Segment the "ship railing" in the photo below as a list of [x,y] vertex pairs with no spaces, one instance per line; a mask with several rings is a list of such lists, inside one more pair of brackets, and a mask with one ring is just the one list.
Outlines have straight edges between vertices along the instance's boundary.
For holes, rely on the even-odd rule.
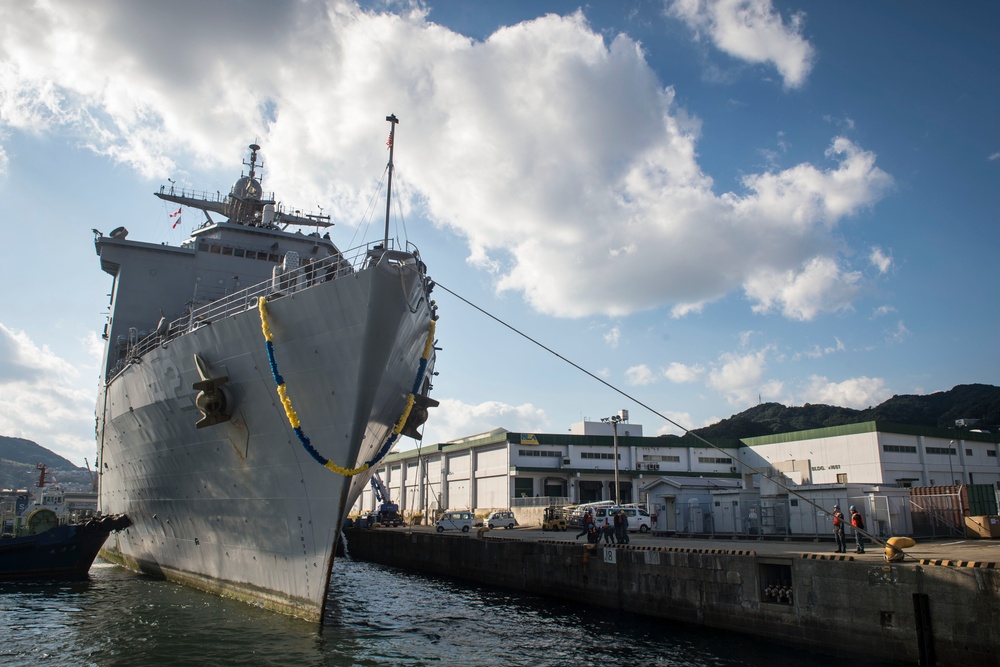
[[184,314],[170,321],[162,320],[152,333],[130,329],[118,362],[109,370],[108,381],[129,365],[136,362],[150,351],[199,328],[256,307],[260,297],[273,298],[295,293],[355,273],[357,266],[366,267],[373,262],[373,258],[386,257],[389,262],[406,254],[416,257],[422,274],[424,268],[415,247],[408,242],[404,251],[396,250],[392,242],[387,253],[380,242],[373,242],[358,246],[347,251],[317,260],[307,258],[305,262],[298,261],[294,254],[286,254],[284,263],[274,267],[271,278],[251,286],[213,299],[207,294],[196,295]]
[[[161,194],[216,203],[225,203],[230,193],[223,193],[217,190],[215,193],[184,188],[178,188],[173,185],[169,187],[161,185],[159,192]],[[270,198],[273,199],[273,192]]]
[[[198,200],[208,203],[227,204],[233,192],[224,193],[219,190],[213,193],[209,191],[199,190],[181,187],[161,185],[159,190],[160,194],[192,200]],[[276,214],[288,214],[298,216],[302,215],[302,210],[286,206],[276,201],[274,191],[266,195],[262,194],[258,201],[262,204],[274,204]]]

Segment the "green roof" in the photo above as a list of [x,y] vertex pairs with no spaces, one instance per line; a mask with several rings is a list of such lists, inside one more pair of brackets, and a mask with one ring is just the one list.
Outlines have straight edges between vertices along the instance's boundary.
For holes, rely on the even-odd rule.
[[947,439],[996,443],[1000,442],[1000,434],[971,432],[909,425],[878,421],[869,421],[857,423],[763,436],[743,438],[741,442],[751,447],[762,445],[777,444],[799,441],[879,432]]

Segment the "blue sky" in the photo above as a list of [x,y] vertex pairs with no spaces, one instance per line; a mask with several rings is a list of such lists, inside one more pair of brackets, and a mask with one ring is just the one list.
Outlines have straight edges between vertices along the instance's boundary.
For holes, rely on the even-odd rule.
[[[226,191],[239,174],[247,143],[261,144],[267,187],[289,206],[333,215],[333,239],[345,248],[382,234],[379,214],[365,213],[385,167],[385,114],[399,116],[396,149],[398,215],[392,233],[419,246],[433,279],[687,428],[701,427],[764,401],[868,407],[897,394],[924,394],[971,382],[998,383],[997,183],[1000,178],[1000,51],[992,43],[1000,12],[995,3],[815,3],[756,0],[689,0],[579,4],[559,2],[425,3],[275,2],[0,2],[0,187],[9,242],[1,275],[7,288],[0,326],[0,434],[29,438],[79,463],[94,458],[93,421],[102,328],[112,279],[100,270],[91,230],[127,226],[133,239],[178,244],[200,220],[192,209],[173,230],[169,207],[150,194],[169,179],[184,187]],[[580,419],[598,420],[625,408],[649,436],[678,429],[439,290],[439,354],[434,396],[442,402],[425,427],[425,444],[492,429],[561,432]]]

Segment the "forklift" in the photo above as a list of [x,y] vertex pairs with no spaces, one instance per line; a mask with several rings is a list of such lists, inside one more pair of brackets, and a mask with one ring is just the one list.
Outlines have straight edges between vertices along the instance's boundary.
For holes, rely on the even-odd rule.
[[544,509],[542,527],[542,531],[566,531],[568,528],[568,522],[565,509],[560,507],[553,507],[551,506]]

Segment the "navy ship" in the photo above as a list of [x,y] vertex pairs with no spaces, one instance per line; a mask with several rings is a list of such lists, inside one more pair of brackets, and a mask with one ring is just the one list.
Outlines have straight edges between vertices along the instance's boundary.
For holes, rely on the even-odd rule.
[[385,236],[378,241],[342,252],[322,230],[330,225],[329,217],[288,211],[263,190],[257,144],[251,144],[248,168],[226,195],[162,188],[154,194],[164,201],[201,211],[205,221],[179,246],[131,240],[123,227],[106,234],[93,230],[102,269],[113,277],[102,378],[96,409],[101,513],[127,515],[133,524],[109,538],[100,555],[127,567],[316,622],[322,620],[334,555],[345,515],[374,473],[379,462],[402,437],[421,438],[420,429],[435,401],[428,396],[434,367],[436,306],[429,296],[434,285],[415,246],[400,246],[388,236],[396,117],[391,114]]

